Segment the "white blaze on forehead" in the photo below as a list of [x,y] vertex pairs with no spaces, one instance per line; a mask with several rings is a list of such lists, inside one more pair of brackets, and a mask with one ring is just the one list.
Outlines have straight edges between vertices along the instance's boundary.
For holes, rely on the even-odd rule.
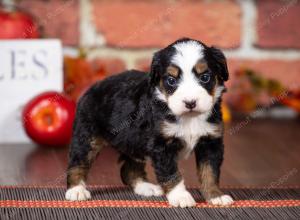
[[183,91],[180,91],[186,93],[187,99],[192,98],[197,94],[193,94],[193,93],[197,93],[199,89],[206,93],[205,89],[203,88],[199,88],[199,85],[192,71],[194,67],[199,59],[203,58],[203,46],[197,42],[195,41],[186,41],[188,42],[183,42],[179,43],[174,46],[175,47],[177,52],[172,58],[172,63],[176,64],[181,70],[183,74],[182,75],[182,82],[179,89]]
[[205,88],[200,85],[195,75],[192,70],[198,61],[204,57],[204,47],[196,41],[187,41],[185,42],[181,42],[174,45],[176,51],[174,55],[171,59],[171,63],[176,65],[182,70],[182,75],[177,88],[173,94],[169,98],[169,106],[175,114],[180,114],[187,110],[185,106],[184,101],[189,101],[193,100],[197,102],[196,106],[195,111],[204,112],[210,109],[212,104],[212,97],[208,93]]
[[203,52],[204,48],[202,45],[195,41],[188,41],[184,42],[181,42],[174,45],[176,52],[174,56],[172,58],[171,62],[175,64],[179,67],[180,67],[183,72],[191,72],[193,68],[199,59],[203,58],[204,56]]

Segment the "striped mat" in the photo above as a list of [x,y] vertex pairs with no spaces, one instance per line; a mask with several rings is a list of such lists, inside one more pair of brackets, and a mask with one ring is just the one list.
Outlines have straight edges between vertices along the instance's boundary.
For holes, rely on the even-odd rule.
[[18,187],[10,186],[0,186],[0,220],[6,220],[16,219],[16,220],[69,219],[155,219],[244,219],[300,219],[300,187],[286,188],[263,188],[259,189],[253,188],[226,188],[222,190],[229,194],[235,199],[235,203],[228,207],[222,207],[214,206],[204,202],[198,190],[194,188],[190,190],[197,202],[196,207],[183,209],[170,207],[166,201],[166,197],[143,197],[136,195],[127,187],[97,186],[89,186],[92,193],[93,200],[78,202],[64,201],[65,187],[41,186],[22,186]]

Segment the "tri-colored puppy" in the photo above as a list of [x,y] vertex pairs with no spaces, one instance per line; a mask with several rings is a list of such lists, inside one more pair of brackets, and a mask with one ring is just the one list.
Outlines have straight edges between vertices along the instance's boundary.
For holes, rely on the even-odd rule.
[[[80,100],[78,104],[69,158],[66,199],[71,200],[85,200],[91,198],[91,194],[86,188],[85,182],[91,165],[102,148],[106,146],[112,146],[120,152],[122,164],[121,171],[121,177],[124,183],[132,187],[135,193],[144,196],[159,196],[165,194],[170,204],[177,207],[190,207],[195,205],[195,201],[184,185],[184,181],[178,170],[177,162],[179,158],[187,157],[194,151],[196,156],[197,172],[199,179],[201,192],[205,199],[212,204],[225,205],[231,204],[234,200],[228,195],[223,195],[218,186],[221,165],[223,160],[223,127],[221,109],[221,96],[225,88],[224,81],[228,80],[228,71],[225,57],[221,51],[213,47],[209,47],[199,41],[185,38],[177,41],[154,54],[150,74],[133,70],[110,77],[92,86]],[[148,183],[144,168],[146,157],[151,160],[159,185]]]

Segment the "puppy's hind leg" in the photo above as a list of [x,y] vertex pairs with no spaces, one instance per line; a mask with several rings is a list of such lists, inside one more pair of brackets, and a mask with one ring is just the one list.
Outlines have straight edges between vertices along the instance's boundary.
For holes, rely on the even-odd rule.
[[93,162],[97,156],[99,152],[104,146],[108,145],[106,141],[101,138],[94,138],[88,139],[80,138],[73,137],[70,151],[69,160],[69,166],[67,172],[67,187],[68,189],[65,196],[67,200],[75,201],[78,200],[86,200],[91,198],[91,194],[86,188],[85,182],[86,182],[88,172]]
[[144,196],[159,196],[163,195],[163,191],[161,187],[152,183],[148,182],[147,179],[145,169],[145,161],[140,161],[134,160],[124,155],[120,156],[120,161],[123,161],[123,164],[121,168],[121,178],[124,184],[128,185],[133,188],[134,192],[139,195]]

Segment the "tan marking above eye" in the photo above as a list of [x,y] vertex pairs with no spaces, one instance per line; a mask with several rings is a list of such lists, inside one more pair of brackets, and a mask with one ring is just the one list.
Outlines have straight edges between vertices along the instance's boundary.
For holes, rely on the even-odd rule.
[[179,70],[178,67],[171,65],[169,67],[168,65],[167,72],[167,73],[176,78],[177,78],[179,74]]
[[208,69],[207,63],[205,61],[201,60],[199,60],[196,64],[194,68],[195,68],[197,74],[200,74],[204,72]]

